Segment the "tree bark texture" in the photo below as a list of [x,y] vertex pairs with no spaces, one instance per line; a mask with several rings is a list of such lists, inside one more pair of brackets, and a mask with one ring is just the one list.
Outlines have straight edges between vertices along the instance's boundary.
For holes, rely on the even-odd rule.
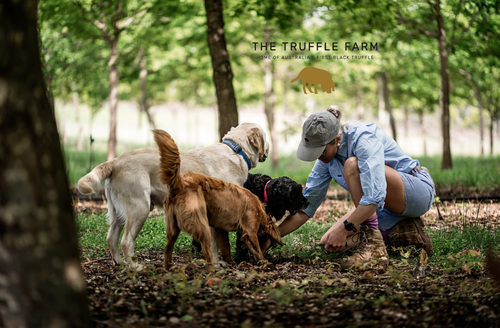
[[66,172],[54,115],[49,104],[41,68],[37,29],[37,0],[23,1],[3,0],[0,9],[0,138],[2,142],[0,146],[0,326],[9,327],[89,327],[89,317],[85,286],[79,260],[75,222],[73,216]]
[[73,92],[73,104],[75,112],[75,117],[77,122],[78,128],[77,151],[82,151],[83,149],[83,124],[80,117],[79,104],[79,97],[77,92]]
[[419,121],[421,128],[421,132],[423,144],[423,152],[424,156],[427,156],[427,152],[426,133],[426,128],[424,122],[424,113],[423,109],[418,111]]
[[390,120],[390,124],[394,140],[397,141],[397,133],[394,115],[393,114],[393,109],[390,103],[389,96],[388,78],[386,73],[384,72],[380,74],[382,74],[383,90],[383,94],[385,106],[386,109],[389,114]]
[[[274,112],[276,100],[276,96],[274,92],[273,83],[273,68],[271,60],[267,59],[268,60],[264,60],[264,110],[267,120],[270,133],[271,143],[271,164],[272,168],[277,168],[279,160],[278,147],[278,138],[277,134],[275,130],[275,119]],[[265,29],[265,38],[266,42],[271,42],[271,31],[267,23]],[[269,56],[269,53],[266,49],[266,55]]]
[[[483,106],[483,102],[481,92],[479,86],[477,82],[468,71],[461,69],[459,69],[459,71],[462,75],[466,76],[472,85],[474,92],[475,97],[478,103],[479,116],[480,122],[479,126],[480,128],[480,146],[481,156],[484,156],[484,129]],[[488,109],[489,105],[487,105]]]
[[208,32],[207,31],[208,43],[213,67],[214,81],[218,103],[219,138],[221,139],[232,127],[238,126],[238,114],[236,100],[232,82],[233,74],[231,68],[228,51],[227,50],[224,32],[223,9],[222,0],[205,0],[205,5],[207,18]]
[[141,94],[140,105],[140,111],[146,114],[150,125],[153,129],[157,129],[153,118],[149,111],[149,107],[147,103],[147,82],[148,70],[146,64],[146,60],[144,55],[144,51],[142,48],[139,53],[140,59],[140,74],[139,74]]
[[116,157],[116,136],[118,98],[119,71],[117,65],[116,61],[117,57],[117,49],[118,35],[111,45],[111,56],[108,65],[109,69],[110,89],[109,104],[110,102],[110,127],[108,143],[108,149],[107,160],[110,161]]
[[442,126],[443,146],[442,150],[443,156],[442,165],[442,169],[451,169],[452,167],[451,149],[450,140],[450,115],[449,111],[450,99],[450,90],[449,75],[448,58],[449,56],[446,45],[446,33],[444,28],[443,19],[440,6],[440,0],[435,0],[435,14],[438,30],[437,32],[438,36],[439,51],[441,66],[441,70],[442,110]]
[[358,120],[364,120],[364,110],[365,110],[363,102],[364,96],[363,90],[361,85],[360,84],[356,84],[357,97],[356,101],[357,101],[356,109]]
[[379,122],[382,126],[386,124],[385,105],[384,99],[383,84],[382,76],[381,74],[377,74],[377,79],[378,99],[379,103],[378,110],[378,118]]
[[[498,102],[498,100],[493,98],[494,99],[489,99],[488,103],[487,108],[490,114],[490,124],[489,128],[490,140],[490,155],[494,155],[494,127],[495,121],[498,121],[499,113],[500,115],[500,110]],[[491,106],[492,104],[493,102],[493,106]]]
[[479,86],[475,80],[472,80],[474,87],[475,96],[478,102],[478,106],[480,123],[480,142],[481,156],[484,156],[484,129],[483,108],[483,103],[481,93],[479,87]]

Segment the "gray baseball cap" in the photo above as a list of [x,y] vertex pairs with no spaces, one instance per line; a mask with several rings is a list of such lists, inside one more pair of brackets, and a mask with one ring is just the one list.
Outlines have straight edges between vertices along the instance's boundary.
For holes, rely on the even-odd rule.
[[297,152],[297,158],[303,161],[314,161],[321,155],[324,150],[326,145],[334,139],[338,135],[340,128],[340,124],[337,118],[331,113],[327,111],[311,114],[303,124],[301,140]]

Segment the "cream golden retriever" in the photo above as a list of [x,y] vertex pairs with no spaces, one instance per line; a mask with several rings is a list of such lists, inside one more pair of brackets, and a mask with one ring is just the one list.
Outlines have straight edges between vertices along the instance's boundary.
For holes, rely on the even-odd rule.
[[[110,226],[107,236],[107,243],[114,262],[118,264],[122,263],[122,258],[119,251],[118,244],[121,231],[125,228],[121,243],[121,247],[126,261],[131,267],[142,268],[137,263],[131,260],[134,254],[134,243],[147,218],[150,211],[156,206],[161,207],[164,199],[168,193],[168,188],[158,180],[160,157],[158,149],[142,149],[127,152],[113,160],[100,164],[78,181],[78,190],[83,194],[91,194],[99,191],[102,183],[105,179],[105,192],[108,202],[108,218]],[[257,163],[265,161],[269,152],[269,144],[266,140],[265,132],[259,125],[252,123],[243,123],[231,129],[223,138],[223,142],[231,141],[239,146],[248,159],[248,163],[242,155],[237,153],[225,143],[219,143],[205,148],[180,152],[182,163],[180,169],[181,173],[191,171],[217,178],[242,186],[247,178],[249,168],[255,168]],[[218,248],[214,238],[212,238],[212,254],[214,263],[220,263],[218,257]]]
[[167,132],[160,130],[154,130],[154,137],[160,152],[160,165],[159,180],[169,187],[169,194],[164,200],[164,207],[167,241],[165,248],[164,265],[166,270],[170,269],[173,248],[181,230],[190,234],[201,243],[208,270],[212,267],[212,256],[210,246],[211,234],[210,227],[214,227],[215,235],[223,258],[226,262],[231,262],[228,231],[238,231],[243,234],[241,239],[246,242],[257,262],[265,259],[259,244],[258,235],[267,235],[282,245],[280,234],[275,225],[266,213],[263,205],[258,198],[250,191],[238,185],[190,171],[185,174],[180,174],[181,161],[178,148],[176,144]]

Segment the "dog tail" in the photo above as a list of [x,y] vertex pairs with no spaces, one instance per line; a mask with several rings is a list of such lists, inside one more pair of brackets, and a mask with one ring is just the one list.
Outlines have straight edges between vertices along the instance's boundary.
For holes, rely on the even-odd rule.
[[297,75],[298,76],[289,82],[291,83],[295,82],[300,79],[301,75],[302,72],[301,72]]
[[162,183],[170,187],[170,194],[172,198],[183,190],[183,186],[180,173],[180,163],[181,163],[179,150],[175,142],[168,133],[162,130],[153,130],[154,138],[159,148],[160,156],[160,163],[159,178]]
[[92,194],[94,193],[98,193],[101,189],[102,182],[110,176],[113,170],[113,166],[112,161],[108,161],[101,164],[96,167],[89,173],[83,177],[78,181],[77,187],[80,193],[84,195]]

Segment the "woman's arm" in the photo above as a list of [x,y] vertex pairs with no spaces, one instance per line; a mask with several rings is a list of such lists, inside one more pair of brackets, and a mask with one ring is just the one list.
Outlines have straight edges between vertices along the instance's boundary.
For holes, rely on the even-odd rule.
[[303,212],[301,211],[293,215],[287,217],[281,224],[278,228],[282,237],[294,231],[304,224],[309,218],[309,216]]

